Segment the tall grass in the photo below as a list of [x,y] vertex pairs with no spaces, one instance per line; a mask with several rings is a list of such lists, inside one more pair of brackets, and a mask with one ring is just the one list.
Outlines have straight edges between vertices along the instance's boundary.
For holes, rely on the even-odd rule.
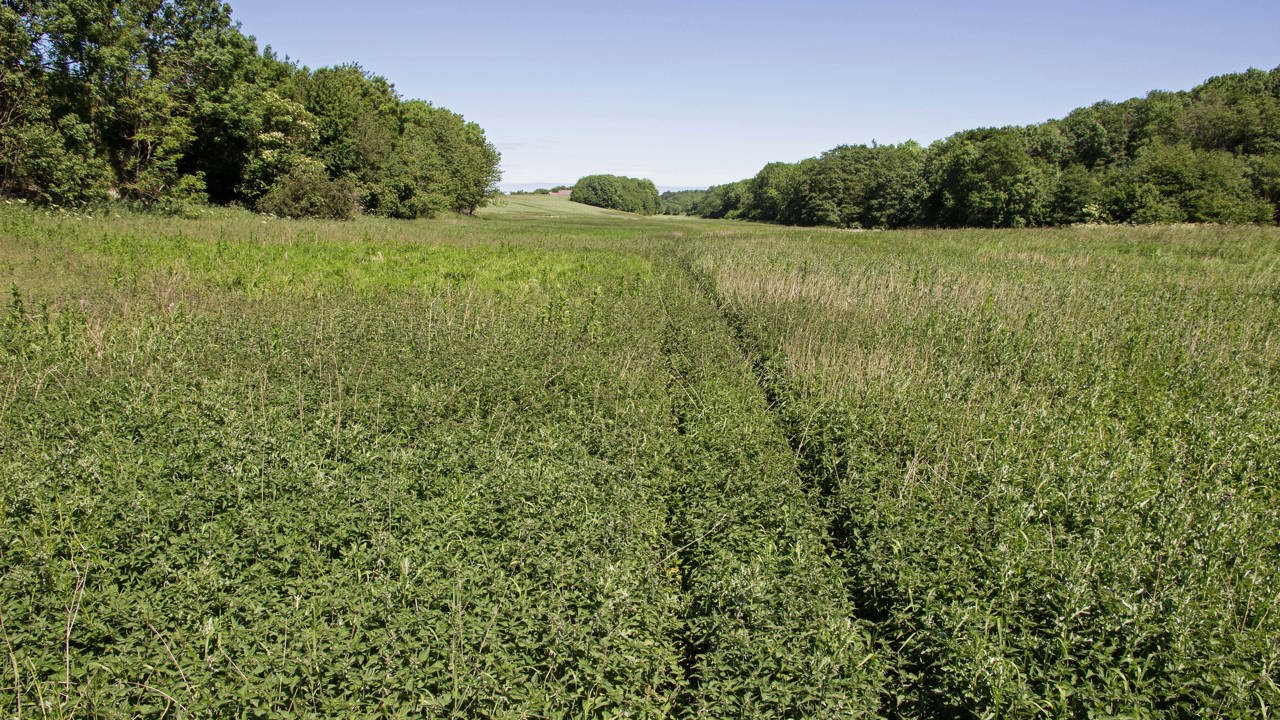
[[15,716],[740,717],[1269,717],[1277,703],[1280,496],[1280,234],[1271,229],[1193,227],[890,233],[813,231],[724,222],[554,212],[542,206],[433,221],[282,222],[223,210],[198,219],[57,215],[0,207],[0,282],[10,289],[0,330],[0,709]]
[[[475,717],[693,716],[710,707],[726,713],[792,715],[875,707],[879,669],[865,631],[850,617],[838,570],[819,540],[824,523],[799,490],[777,429],[754,438],[763,450],[740,458],[709,448],[718,422],[769,424],[746,366],[713,366],[672,337],[701,299],[664,268],[651,243],[615,227],[565,226],[563,232],[529,236],[523,224],[483,218],[450,223],[267,223],[238,213],[191,221],[39,215],[25,211],[3,214],[2,262],[14,289],[0,337],[0,474],[0,611],[7,662],[0,703],[9,712],[59,717],[161,715],[250,717],[421,716]],[[756,488],[761,497],[750,522],[721,522],[728,499],[717,488]],[[688,433],[690,405],[713,383],[722,400],[698,407],[708,432]],[[672,369],[690,363],[701,369],[676,384]],[[792,509],[785,524],[764,513],[781,505]]]
[[761,366],[760,381],[779,398],[779,412],[812,479],[824,494],[851,584],[870,609],[887,652],[901,663],[895,677],[903,714],[931,716],[1267,716],[1280,698],[1275,672],[1280,656],[1277,577],[1280,475],[1280,244],[1271,230],[1208,228],[890,234],[796,242],[752,240],[729,249],[709,241],[688,249],[690,265],[708,277],[718,300]]

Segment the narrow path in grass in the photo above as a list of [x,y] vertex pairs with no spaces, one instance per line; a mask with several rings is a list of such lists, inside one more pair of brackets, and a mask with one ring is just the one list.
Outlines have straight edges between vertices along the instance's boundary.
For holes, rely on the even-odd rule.
[[840,566],[828,552],[823,515],[797,476],[793,453],[729,327],[684,269],[666,261],[669,280],[664,286],[665,337],[662,345],[672,372],[669,386],[672,420],[681,447],[672,457],[672,485],[669,495],[669,543],[675,550],[665,571],[678,575],[685,606],[681,663],[687,686],[679,710],[687,717],[801,716],[806,717],[860,716],[876,714],[883,691],[882,662],[846,594]]
[[861,522],[835,500],[839,480],[825,462],[826,454],[821,442],[811,437],[805,422],[799,415],[787,412],[793,392],[779,360],[749,321],[722,299],[713,279],[697,269],[683,256],[676,263],[730,337],[735,350],[746,362],[756,389],[763,399],[768,420],[789,447],[795,480],[811,496],[822,521],[823,550],[841,569],[848,611],[867,631],[882,661],[883,682],[879,713],[887,717],[967,717],[963,710],[943,700],[919,702],[913,699],[903,704],[902,688],[909,686],[925,686],[945,670],[908,653],[901,653],[877,631],[890,615],[889,596],[880,588],[861,587],[849,579],[857,575],[851,571],[858,560],[857,537]]

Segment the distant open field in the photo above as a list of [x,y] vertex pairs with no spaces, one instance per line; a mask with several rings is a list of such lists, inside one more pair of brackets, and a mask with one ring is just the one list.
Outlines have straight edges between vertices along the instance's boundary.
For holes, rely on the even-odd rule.
[[1272,717],[1280,694],[1280,229],[1181,226],[858,233],[619,214],[540,196],[518,196],[475,216],[423,221],[292,222],[221,210],[195,220],[47,214],[12,204],[0,209],[0,551],[0,717]]
[[575,217],[608,217],[617,220],[625,219],[640,220],[641,218],[631,214],[587,205],[570,201],[566,195],[507,195],[501,197],[493,204],[478,211],[480,215],[493,217],[522,218]]

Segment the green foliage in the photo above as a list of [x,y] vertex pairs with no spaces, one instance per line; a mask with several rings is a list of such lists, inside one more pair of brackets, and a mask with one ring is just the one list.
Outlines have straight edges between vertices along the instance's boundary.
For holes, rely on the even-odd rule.
[[1253,69],[1242,73],[1212,78],[1190,92],[1185,134],[1197,149],[1226,151],[1239,155],[1259,155],[1280,150],[1280,67],[1269,72]]
[[738,218],[745,204],[745,196],[747,189],[748,181],[744,180],[738,182],[715,186],[709,188],[695,206],[694,214],[704,218],[719,219],[723,218],[732,219]]
[[577,181],[569,198],[574,202],[610,209],[647,215],[659,212],[661,205],[659,195],[652,181],[648,180],[603,174],[586,176]]
[[1048,220],[1050,224],[1065,225],[1084,223],[1097,223],[1106,219],[1103,208],[1104,193],[1101,179],[1094,173],[1090,173],[1084,165],[1075,164],[1066,167],[1059,174],[1050,204]]
[[246,88],[240,99],[241,132],[244,136],[245,162],[240,174],[242,179],[237,187],[238,196],[251,203],[255,202],[293,168],[307,161],[309,152],[317,143],[316,120],[301,104],[283,97],[271,91],[257,92],[255,88]]
[[1022,227],[1055,224],[1114,222],[1159,223],[1184,222],[1253,223],[1277,220],[1274,164],[1268,159],[1280,151],[1280,68],[1267,72],[1256,70],[1212,79],[1187,93],[1156,92],[1120,103],[1102,102],[1039,125],[961,131],[924,149],[911,141],[898,146],[841,146],[795,164],[769,163],[752,179],[709,189],[693,207],[672,204],[674,211],[710,218],[736,218],[796,225],[856,228],[951,227]]
[[384,78],[365,71],[359,65],[351,64],[317,70],[306,78],[304,86],[304,106],[316,118],[318,139],[317,157],[322,161],[331,177],[351,176],[365,183],[380,175],[389,159],[399,130],[399,98],[392,85]]
[[[617,214],[599,213],[571,222],[550,218],[532,235],[527,218],[496,215],[409,226],[366,217],[354,223],[281,223],[236,213],[183,222],[131,216],[103,221],[7,208],[0,215],[1,280],[23,285],[0,323],[0,375],[13,390],[0,404],[0,543],[0,635],[19,675],[0,685],[0,706],[40,707],[48,715],[337,716],[683,717],[873,714],[882,696],[880,657],[845,596],[839,565],[825,553],[822,517],[796,477],[791,454],[726,326],[684,269],[650,240],[656,224],[619,229]],[[65,273],[42,271],[55,257]]]
[[825,503],[836,556],[842,558],[849,587],[886,652],[890,715],[908,717],[1190,717],[1211,706],[1220,717],[1259,717],[1280,700],[1271,667],[1280,657],[1275,581],[1280,571],[1274,454],[1280,450],[1280,378],[1275,361],[1276,231],[1193,229],[1116,231],[915,233],[876,238],[821,236],[782,242],[763,232],[682,243],[689,262],[707,282],[755,363],[757,378],[791,441],[806,480]]
[[72,206],[105,198],[110,170],[97,153],[92,142],[92,128],[72,115],[53,116],[39,49],[41,34],[39,26],[30,16],[18,13],[7,4],[0,8],[0,118],[5,119],[0,124],[0,194],[22,197],[53,205]]
[[109,218],[0,204],[0,388],[0,646],[8,662],[0,706],[56,717],[130,716],[889,717],[1194,717],[1208,707],[1222,717],[1262,717],[1280,702],[1272,668],[1280,661],[1278,507],[1280,236],[1274,227],[1181,227],[856,233],[625,215],[537,195],[449,221],[280,222],[236,210],[206,211],[192,221],[126,213]]
[[65,115],[52,127],[37,123],[17,128],[7,139],[13,152],[13,163],[7,169],[6,179],[9,193],[45,204],[63,207],[72,207],[107,199],[110,187],[111,169],[106,160],[98,156],[89,139],[90,128],[72,115]]
[[1263,155],[1249,157],[1250,173],[1257,195],[1273,207],[1272,219],[1280,223],[1280,150]]
[[216,0],[57,0],[53,2],[5,4],[0,15],[0,193],[52,204],[73,205],[115,197],[165,209],[189,203],[200,193],[215,202],[254,205],[288,173],[303,163],[321,162],[332,181],[355,184],[382,206],[373,210],[400,217],[417,217],[442,208],[470,213],[493,197],[499,156],[478,126],[440,109],[426,140],[433,148],[424,154],[413,102],[404,102],[388,81],[353,64],[310,71],[258,50],[231,20],[230,6]]
[[303,162],[281,177],[272,188],[259,199],[256,206],[258,211],[291,218],[312,217],[348,220],[356,216],[357,206],[354,185],[346,179],[331,180],[318,163]]
[[170,94],[163,78],[152,77],[142,82],[135,94],[121,99],[116,111],[120,121],[133,127],[123,146],[117,150],[112,161],[116,168],[119,191],[125,198],[151,204],[163,200],[180,180],[179,163],[194,137],[189,121],[177,105],[176,98]]
[[1106,127],[1102,123],[1098,112],[1092,108],[1082,108],[1072,112],[1058,124],[1063,135],[1069,144],[1070,150],[1070,157],[1087,168],[1092,169],[1111,160],[1112,156]]
[[756,176],[747,182],[744,189],[743,206],[739,213],[740,218],[765,221],[782,218],[786,214],[785,209],[796,193],[795,185],[797,172],[795,167],[784,163],[769,163]]
[[[442,108],[436,108],[426,103],[411,102],[404,105],[405,136],[418,143],[416,151],[426,154],[434,153],[438,158],[435,176],[422,178],[431,188],[432,193],[441,198],[441,205],[447,209],[470,214],[487,203],[496,193],[494,187],[499,179],[498,165],[500,156],[478,125],[465,121],[463,117]],[[410,155],[414,150],[404,150],[401,155]],[[427,167],[431,164],[423,161],[420,166]]]
[[763,201],[752,196],[743,215],[794,224],[858,228],[893,228],[906,226],[915,221],[924,187],[923,177],[925,154],[918,144],[909,142],[898,146],[842,146],[799,164],[793,173],[782,175],[787,180],[780,184],[774,180],[776,198]]
[[1047,164],[1032,158],[1025,134],[1017,127],[974,131],[953,136],[931,148],[926,173],[929,194],[924,200],[923,211],[927,224],[951,227],[1017,227],[1041,225],[1047,223],[1054,173]]
[[660,194],[660,213],[666,215],[688,215],[693,214],[697,206],[707,194],[707,190],[686,190],[682,191],[670,191]]
[[1112,187],[1118,195],[1112,211],[1118,219],[1131,219],[1137,222],[1210,222],[1231,223],[1270,222],[1274,214],[1273,206],[1257,194],[1250,178],[1250,167],[1245,159],[1225,151],[1199,150],[1187,145],[1168,145],[1156,142],[1140,150],[1133,164],[1117,175]]
[[498,154],[475,124],[467,122],[459,115],[423,102],[403,102],[401,109],[404,128],[392,159],[380,178],[367,186],[365,206],[369,211],[390,217],[407,218],[430,217],[444,210],[472,213],[494,195],[493,187],[497,180]]

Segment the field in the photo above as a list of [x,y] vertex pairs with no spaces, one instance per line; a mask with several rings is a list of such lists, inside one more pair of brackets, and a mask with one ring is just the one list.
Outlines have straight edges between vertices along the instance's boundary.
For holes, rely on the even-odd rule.
[[521,216],[526,219],[544,219],[556,217],[598,218],[607,217],[620,221],[630,220],[643,223],[646,219],[636,215],[569,201],[567,195],[509,195],[501,198],[494,204],[479,211],[485,217],[510,217]]
[[9,291],[0,322],[0,717],[1273,717],[1280,693],[1280,229],[1183,226],[863,233],[620,215],[535,195],[471,216],[425,221],[287,222],[224,210],[194,219],[53,214],[0,205],[0,280]]

